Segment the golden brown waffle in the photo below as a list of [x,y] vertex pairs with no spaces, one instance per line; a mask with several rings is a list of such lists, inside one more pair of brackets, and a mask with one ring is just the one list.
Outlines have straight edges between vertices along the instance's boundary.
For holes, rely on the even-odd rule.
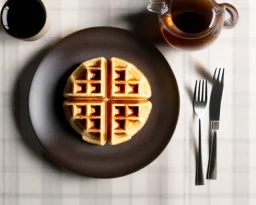
[[64,102],[64,108],[66,116],[69,121],[71,125],[78,133],[82,135],[83,140],[84,140],[90,143],[99,145],[103,145],[105,144],[107,139],[106,136],[106,121],[105,123],[106,116],[105,112],[106,110],[106,106],[104,101],[74,101],[70,102],[68,100]]
[[110,127],[109,134],[109,143],[113,145],[119,144],[127,141],[131,139],[133,135],[135,135],[144,125],[147,120],[151,110],[152,106],[152,104],[148,101],[141,101],[139,102],[110,102],[110,110],[109,108],[111,122],[109,123]]
[[151,95],[151,91],[150,86],[148,81],[145,77],[140,71],[139,69],[132,64],[128,62],[121,59],[115,58],[111,58],[110,61],[111,63],[110,70],[110,83],[111,81],[109,92],[110,90],[110,97],[113,98],[143,98],[148,99]]
[[143,127],[147,120],[151,111],[152,105],[147,99],[151,96],[151,89],[149,83],[143,74],[135,66],[128,62],[117,58],[111,58],[108,65],[106,60],[101,57],[84,62],[72,73],[68,80],[64,90],[64,96],[68,98],[64,103],[64,111],[71,125],[78,133],[82,135],[82,139],[92,144],[100,145],[104,145],[108,139],[110,144],[115,145],[128,141]]
[[90,60],[83,63],[73,72],[69,78],[64,90],[64,96],[68,98],[71,97],[79,97],[83,98],[87,97],[92,98],[102,98],[106,97],[106,92],[105,85],[107,62],[105,58],[96,58],[91,60]]

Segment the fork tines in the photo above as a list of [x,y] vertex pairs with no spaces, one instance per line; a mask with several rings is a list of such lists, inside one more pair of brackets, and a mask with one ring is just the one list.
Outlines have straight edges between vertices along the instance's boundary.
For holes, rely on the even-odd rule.
[[[213,82],[218,82],[223,84],[224,82],[224,76],[225,68],[216,68],[214,74],[213,78]],[[218,72],[218,76],[217,74]]]
[[194,102],[197,101],[204,102],[206,101],[207,103],[207,80],[199,80],[199,84],[197,79],[195,86],[194,95]]

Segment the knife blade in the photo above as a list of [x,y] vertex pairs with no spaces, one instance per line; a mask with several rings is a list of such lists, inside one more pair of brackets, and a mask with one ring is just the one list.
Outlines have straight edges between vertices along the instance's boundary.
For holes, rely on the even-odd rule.
[[[224,84],[224,69],[217,69],[216,68],[213,78],[213,85],[211,93],[210,102],[210,113],[211,131],[211,135],[213,134],[212,140],[211,140],[209,160],[208,164],[207,179],[217,179],[217,130],[219,130],[220,110]],[[218,70],[218,76],[216,76],[217,74],[217,70]],[[221,76],[221,70],[223,70]]]
[[219,121],[220,119],[220,114],[221,102],[223,91],[223,85],[218,85],[214,84],[212,90],[210,100],[210,121]]

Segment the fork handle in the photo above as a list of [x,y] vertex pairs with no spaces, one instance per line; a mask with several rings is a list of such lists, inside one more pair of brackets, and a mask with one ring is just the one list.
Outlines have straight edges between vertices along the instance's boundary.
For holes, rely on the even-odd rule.
[[204,178],[203,169],[202,158],[201,141],[201,121],[199,118],[199,134],[198,151],[198,155],[196,169],[196,185],[204,185]]
[[207,179],[211,179],[216,180],[217,178],[217,133],[215,129],[213,136],[212,142],[211,144],[209,160],[208,164]]

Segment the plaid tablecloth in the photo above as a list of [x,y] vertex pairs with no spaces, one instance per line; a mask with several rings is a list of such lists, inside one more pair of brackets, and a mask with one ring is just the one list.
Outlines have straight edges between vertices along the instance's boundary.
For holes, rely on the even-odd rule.
[[[165,55],[175,74],[179,85],[181,101],[180,115],[177,128],[170,143],[162,155],[147,167],[131,175],[115,179],[93,179],[78,175],[61,168],[53,162],[46,156],[32,132],[27,127],[28,116],[24,114],[27,101],[28,91],[33,74],[44,53],[55,43],[63,37],[80,29],[93,26],[114,26],[128,29],[137,32],[142,32],[141,25],[143,24],[146,32],[150,33],[150,27],[156,27],[156,17],[149,16],[145,10],[149,0],[44,0],[48,8],[51,27],[46,36],[36,42],[25,42],[11,38],[1,33],[0,38],[0,205],[85,205],[109,204],[118,205],[168,205],[229,205],[233,204],[242,205],[256,205],[256,136],[255,132],[256,102],[256,0],[226,0],[236,6],[240,14],[239,22],[235,29],[229,30],[223,30],[219,39],[209,48],[196,52],[187,52],[177,51],[171,48],[164,43],[158,43],[157,47]],[[220,130],[218,134],[218,181],[205,181],[207,185],[199,187],[195,186],[195,149],[197,145],[197,120],[193,114],[191,97],[196,79],[206,78],[210,79],[216,67],[226,67],[225,84],[222,105]],[[208,119],[206,115],[203,125],[203,163],[205,173],[208,163]],[[0,0],[1,7],[5,0]]]

